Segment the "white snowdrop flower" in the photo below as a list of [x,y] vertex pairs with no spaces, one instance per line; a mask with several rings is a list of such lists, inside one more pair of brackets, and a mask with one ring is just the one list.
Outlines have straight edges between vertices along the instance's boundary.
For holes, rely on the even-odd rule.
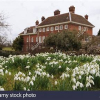
[[44,63],[47,64],[47,62]]
[[22,76],[20,80],[23,81],[24,81],[24,78]]
[[7,66],[4,67],[7,68]]
[[18,78],[19,82],[21,79],[19,76]]
[[6,70],[5,72],[7,75],[8,71],[8,70]]
[[50,77],[49,73],[48,75],[47,73],[47,77]]
[[79,83],[81,82],[77,81],[76,86],[77,87],[81,84]]
[[9,75],[11,75],[11,72],[9,72]]
[[25,76],[24,72],[23,74],[22,72],[22,76]]
[[33,86],[34,85],[33,81],[29,81],[31,82],[28,84]]
[[93,68],[90,72],[91,74],[95,74],[95,70]]
[[89,74],[89,79],[94,79],[94,77],[90,75]]
[[31,75],[31,72],[29,72],[29,75]]
[[0,91],[4,91],[4,87],[3,89],[0,85]]
[[94,85],[94,81],[92,80],[88,81]]
[[27,69],[31,68],[29,67],[31,66],[26,66]]
[[2,68],[1,64],[0,67],[1,68]]
[[69,71],[70,70],[67,66],[66,70]]
[[57,81],[55,81],[55,85],[57,85]]
[[46,74],[46,72],[42,72],[42,75],[45,76]]
[[18,80],[18,77],[14,77],[14,80]]
[[75,73],[73,73],[72,76],[75,77]]
[[26,87],[24,87],[25,92],[26,91]]
[[85,73],[82,71],[80,71],[80,74],[83,75]]
[[31,62],[26,62],[29,63]]
[[31,79],[30,78],[28,75],[26,78],[26,82],[27,82]]
[[81,88],[84,87],[84,86],[81,82],[80,85]]
[[81,75],[79,75],[79,79],[81,79]]
[[86,87],[91,87],[91,84],[88,82],[87,81]]
[[76,83],[76,79],[74,78],[72,78],[72,82]]
[[35,77],[33,75],[32,80],[36,81],[35,80]]
[[54,77],[52,74],[51,76],[52,80]]
[[3,69],[0,69],[0,73],[4,72],[3,71]]
[[72,86],[73,90],[77,89],[78,88],[74,85]]
[[61,66],[57,67],[60,68],[61,68]]
[[26,90],[29,91],[30,91],[30,89]]
[[8,62],[7,60],[6,63]]

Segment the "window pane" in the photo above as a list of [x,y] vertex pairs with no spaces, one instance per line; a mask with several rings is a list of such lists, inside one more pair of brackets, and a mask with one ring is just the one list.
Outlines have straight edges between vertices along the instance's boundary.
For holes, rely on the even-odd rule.
[[63,29],[63,25],[60,25],[60,30],[62,30]]
[[31,42],[33,42],[33,36],[31,39]]
[[51,31],[55,30],[54,29],[54,27],[51,27]]
[[58,30],[60,28],[57,26],[55,26],[55,30]]
[[43,32],[45,32],[45,28],[43,28]]
[[47,26],[46,31],[49,31],[49,27],[48,28]]
[[79,26],[79,30],[81,31],[81,26]]
[[68,29],[68,25],[65,25],[65,29]]

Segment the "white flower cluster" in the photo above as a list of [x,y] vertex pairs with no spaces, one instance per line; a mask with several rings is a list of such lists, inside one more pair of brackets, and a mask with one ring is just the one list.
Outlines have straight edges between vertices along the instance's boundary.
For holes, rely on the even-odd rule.
[[4,89],[1,85],[0,87],[0,91],[4,91]]

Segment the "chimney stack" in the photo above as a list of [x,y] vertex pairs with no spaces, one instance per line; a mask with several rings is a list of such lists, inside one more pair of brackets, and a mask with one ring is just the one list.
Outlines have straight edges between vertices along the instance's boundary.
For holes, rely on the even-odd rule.
[[88,20],[88,15],[86,13],[85,18],[86,19]]
[[60,11],[59,10],[55,10],[54,13],[54,15],[59,15],[60,13]]
[[75,13],[75,7],[74,6],[70,6],[69,8],[69,12],[74,13]]
[[39,21],[38,20],[34,23],[37,25],[39,25]]
[[45,19],[44,15],[43,17],[42,15],[41,21],[44,21]]

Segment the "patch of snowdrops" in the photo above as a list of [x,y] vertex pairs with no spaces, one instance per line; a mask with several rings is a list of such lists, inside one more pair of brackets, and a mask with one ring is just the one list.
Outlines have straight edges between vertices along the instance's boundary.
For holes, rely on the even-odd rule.
[[[8,58],[2,57],[0,57],[0,91],[9,90],[23,90],[27,91],[36,90],[91,90],[96,87],[96,88],[100,88],[98,85],[99,82],[100,84],[100,57],[98,54],[97,56],[91,55],[78,55],[80,56],[72,55],[67,55],[63,53],[59,53],[58,52],[54,53],[43,53],[37,54],[34,56],[29,54],[25,55],[13,55],[15,56],[10,55]],[[10,89],[7,88],[9,85]]]

